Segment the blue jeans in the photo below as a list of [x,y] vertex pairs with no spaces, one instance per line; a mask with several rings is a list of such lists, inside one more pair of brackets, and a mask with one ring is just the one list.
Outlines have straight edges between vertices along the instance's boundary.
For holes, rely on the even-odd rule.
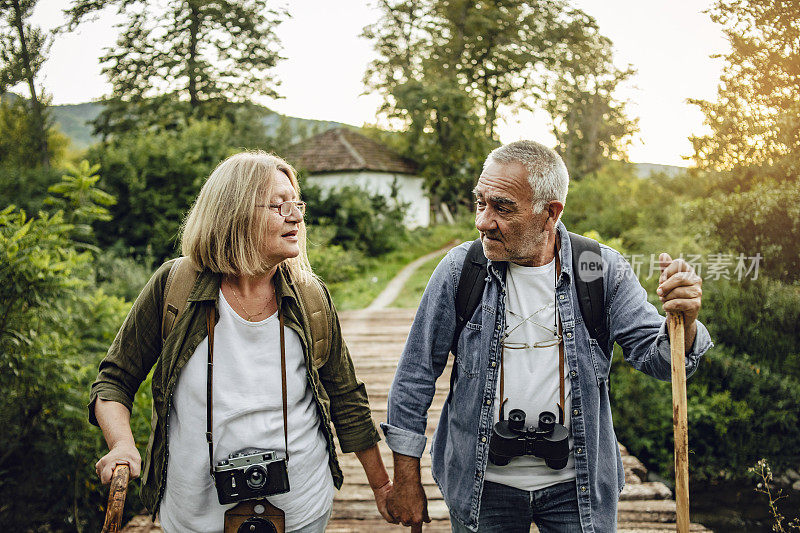
[[[478,532],[483,533],[528,533],[532,522],[536,524],[541,533],[582,533],[577,501],[577,490],[575,481],[561,483],[535,491],[527,491],[492,482],[485,481],[481,501],[478,524]],[[473,533],[453,517],[451,512],[451,525],[453,533]]]

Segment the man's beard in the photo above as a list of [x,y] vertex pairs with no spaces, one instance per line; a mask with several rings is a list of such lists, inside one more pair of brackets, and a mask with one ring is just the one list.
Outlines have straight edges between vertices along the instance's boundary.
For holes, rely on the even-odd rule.
[[[532,241],[525,242],[524,240],[520,240],[520,244],[524,244],[526,250],[516,250],[509,248],[506,241],[500,232],[496,231],[487,231],[483,233],[483,238],[492,239],[498,244],[502,246],[505,253],[503,258],[498,260],[510,261],[521,260],[527,260],[546,243],[549,236],[547,232],[538,232],[532,239]],[[486,251],[485,245],[483,250]]]

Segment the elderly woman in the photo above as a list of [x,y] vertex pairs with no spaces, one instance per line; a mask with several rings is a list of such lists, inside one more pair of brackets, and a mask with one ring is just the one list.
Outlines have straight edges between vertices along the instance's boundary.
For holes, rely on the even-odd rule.
[[[261,152],[244,152],[222,161],[205,183],[183,226],[181,246],[185,261],[190,260],[194,282],[184,304],[170,308],[178,316],[167,335],[161,335],[168,285],[182,282],[169,276],[174,260],[159,268],[140,294],[100,366],[99,376],[92,387],[88,418],[102,430],[110,450],[95,466],[103,483],[109,482],[115,464],[128,463],[135,478],[142,471],[141,496],[147,508],[159,517],[165,532],[222,532],[225,513],[241,495],[242,482],[213,473],[231,467],[230,454],[249,455],[254,449],[275,452],[266,489],[268,502],[284,512],[286,531],[323,532],[330,516],[334,490],[341,487],[343,476],[336,457],[330,422],[334,424],[342,452],[355,452],[363,465],[381,514],[387,518],[385,501],[392,486],[377,447],[379,437],[373,424],[364,385],[358,380],[327,290],[312,272],[305,252],[304,206],[294,170],[281,158]],[[136,391],[154,366],[152,385],[153,407],[152,429],[143,470],[130,426],[130,412]],[[246,494],[263,489],[264,477],[249,471]],[[316,308],[321,302],[329,319],[321,335]],[[279,474],[284,464],[289,474],[285,480]],[[317,293],[317,305],[308,298]]]

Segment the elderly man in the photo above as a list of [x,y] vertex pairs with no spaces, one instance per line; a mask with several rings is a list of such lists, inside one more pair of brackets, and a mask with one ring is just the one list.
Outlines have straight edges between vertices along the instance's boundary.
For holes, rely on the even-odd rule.
[[[639,370],[661,380],[670,380],[670,350],[666,321],[651,304],[627,261],[614,249],[569,233],[560,219],[566,200],[569,179],[564,163],[555,152],[536,142],[520,141],[497,148],[488,156],[474,192],[480,245],[466,243],[452,250],[437,267],[423,296],[390,391],[387,423],[381,425],[394,455],[394,490],[388,508],[395,520],[420,531],[422,522],[430,521],[420,475],[420,457],[425,449],[427,413],[451,349],[456,355],[449,391],[431,447],[433,475],[449,508],[453,532],[528,532],[533,521],[542,532],[616,532],[617,502],[624,483],[624,472],[613,428],[608,391],[611,347],[618,342],[627,361]],[[687,376],[694,372],[701,357],[712,345],[707,329],[696,319],[701,305],[701,279],[685,261],[660,254],[661,272],[658,291],[664,311],[684,313]],[[465,314],[463,293],[476,286],[483,289]],[[478,268],[480,274],[465,282],[461,270]],[[598,260],[591,262],[593,248]]]

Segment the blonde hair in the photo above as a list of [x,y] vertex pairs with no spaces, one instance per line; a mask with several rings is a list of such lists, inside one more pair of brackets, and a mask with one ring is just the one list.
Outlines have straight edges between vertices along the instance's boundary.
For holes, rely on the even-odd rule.
[[[186,218],[181,229],[181,249],[184,256],[190,257],[197,266],[222,274],[251,276],[263,274],[274,265],[268,265],[262,253],[266,230],[267,212],[255,206],[265,196],[270,198],[277,174],[281,172],[287,176],[299,199],[301,190],[294,170],[283,158],[261,151],[246,151],[230,156],[219,164],[207,179]],[[306,229],[304,221],[300,221],[298,227],[298,244],[301,251],[297,257],[286,259],[283,263],[295,279],[305,280],[312,271],[306,253]]]

